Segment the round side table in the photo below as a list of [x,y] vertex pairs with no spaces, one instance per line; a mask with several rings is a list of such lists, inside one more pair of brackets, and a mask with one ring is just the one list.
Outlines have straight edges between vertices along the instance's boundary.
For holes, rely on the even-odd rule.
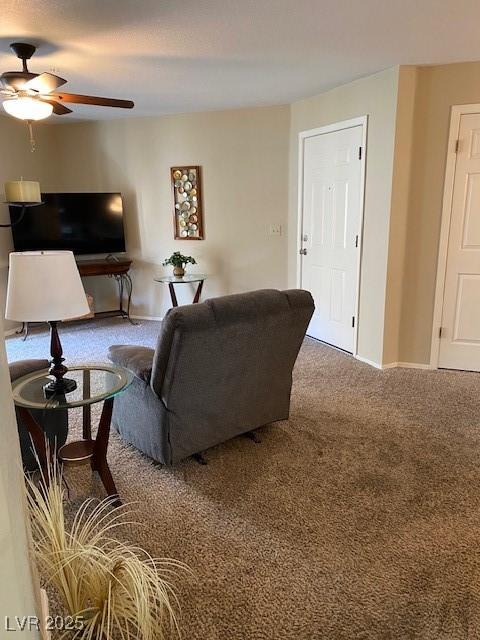
[[176,284],[181,284],[198,283],[197,289],[193,299],[193,304],[198,303],[199,302],[204,282],[207,278],[207,276],[203,274],[186,274],[179,277],[175,276],[165,276],[155,277],[153,281],[168,284],[173,308],[174,307],[178,307],[178,303],[174,286]]
[[[65,464],[76,464],[90,462],[93,471],[97,471],[109,496],[117,496],[114,506],[121,504],[116,487],[107,462],[107,454],[114,397],[128,387],[133,379],[133,374],[122,367],[104,364],[93,364],[69,368],[68,377],[76,380],[77,388],[68,394],[45,397],[44,386],[53,380],[46,370],[34,372],[16,380],[12,385],[13,399],[20,412],[21,418],[30,434],[42,468],[46,469],[48,461],[44,432],[29,411],[33,409],[54,410],[83,407],[83,439],[67,443],[57,451],[58,459]],[[96,437],[92,439],[91,416],[91,405],[103,401],[103,406]]]

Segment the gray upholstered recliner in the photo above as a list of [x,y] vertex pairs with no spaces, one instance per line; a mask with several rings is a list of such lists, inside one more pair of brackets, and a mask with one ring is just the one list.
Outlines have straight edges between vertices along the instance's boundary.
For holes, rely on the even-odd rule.
[[109,356],[112,361],[131,370],[135,375],[132,385],[115,399],[112,424],[124,439],[155,460],[165,464],[170,464],[263,425],[288,418],[293,368],[314,308],[311,294],[302,290],[279,291],[275,290],[262,290],[210,299],[203,303],[172,308],[165,316],[156,349],[123,345],[111,346]]

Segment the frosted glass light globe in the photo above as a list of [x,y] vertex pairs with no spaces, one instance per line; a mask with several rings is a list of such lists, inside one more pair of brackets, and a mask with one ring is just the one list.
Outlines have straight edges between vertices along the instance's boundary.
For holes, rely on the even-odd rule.
[[20,97],[15,99],[11,99],[3,101],[3,107],[8,114],[16,118],[23,120],[30,120],[35,121],[44,119],[50,116],[53,111],[53,106],[50,104],[31,97]]

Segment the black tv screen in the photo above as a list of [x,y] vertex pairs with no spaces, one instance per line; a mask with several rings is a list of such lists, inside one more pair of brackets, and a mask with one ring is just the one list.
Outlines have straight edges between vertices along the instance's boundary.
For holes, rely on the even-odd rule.
[[[77,254],[92,254],[121,252],[125,251],[122,198],[120,193],[42,193],[42,205],[27,208],[22,220],[12,228],[15,251],[46,250],[70,250]],[[10,215],[12,223],[18,219],[21,211],[18,207],[10,207]]]

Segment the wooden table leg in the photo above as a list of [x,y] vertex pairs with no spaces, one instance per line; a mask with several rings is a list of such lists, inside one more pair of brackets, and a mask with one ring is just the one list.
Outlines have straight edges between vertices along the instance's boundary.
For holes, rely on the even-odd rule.
[[[82,410],[83,414],[83,439],[87,440],[91,439],[91,405],[89,404],[84,405]],[[83,372],[83,395],[84,401],[90,397],[90,372],[87,368]]]
[[201,280],[198,285],[197,288],[193,301],[194,304],[199,302],[202,291],[204,281],[202,280]]
[[[16,407],[18,408],[21,421],[25,426],[30,434],[35,452],[38,458],[47,483],[48,481],[48,473],[47,475],[48,460],[47,449],[45,437],[45,433],[36,420],[34,419],[29,410],[23,407]],[[50,450],[49,453],[51,459],[54,453]]]
[[100,420],[96,439],[94,445],[92,461],[92,468],[98,472],[104,486],[109,496],[115,496],[118,498],[112,503],[114,507],[121,505],[117,490],[107,462],[107,454],[114,398],[108,398],[104,403]]
[[169,282],[171,283],[168,283],[170,294],[173,308],[178,306],[178,303],[174,287],[173,283]]

